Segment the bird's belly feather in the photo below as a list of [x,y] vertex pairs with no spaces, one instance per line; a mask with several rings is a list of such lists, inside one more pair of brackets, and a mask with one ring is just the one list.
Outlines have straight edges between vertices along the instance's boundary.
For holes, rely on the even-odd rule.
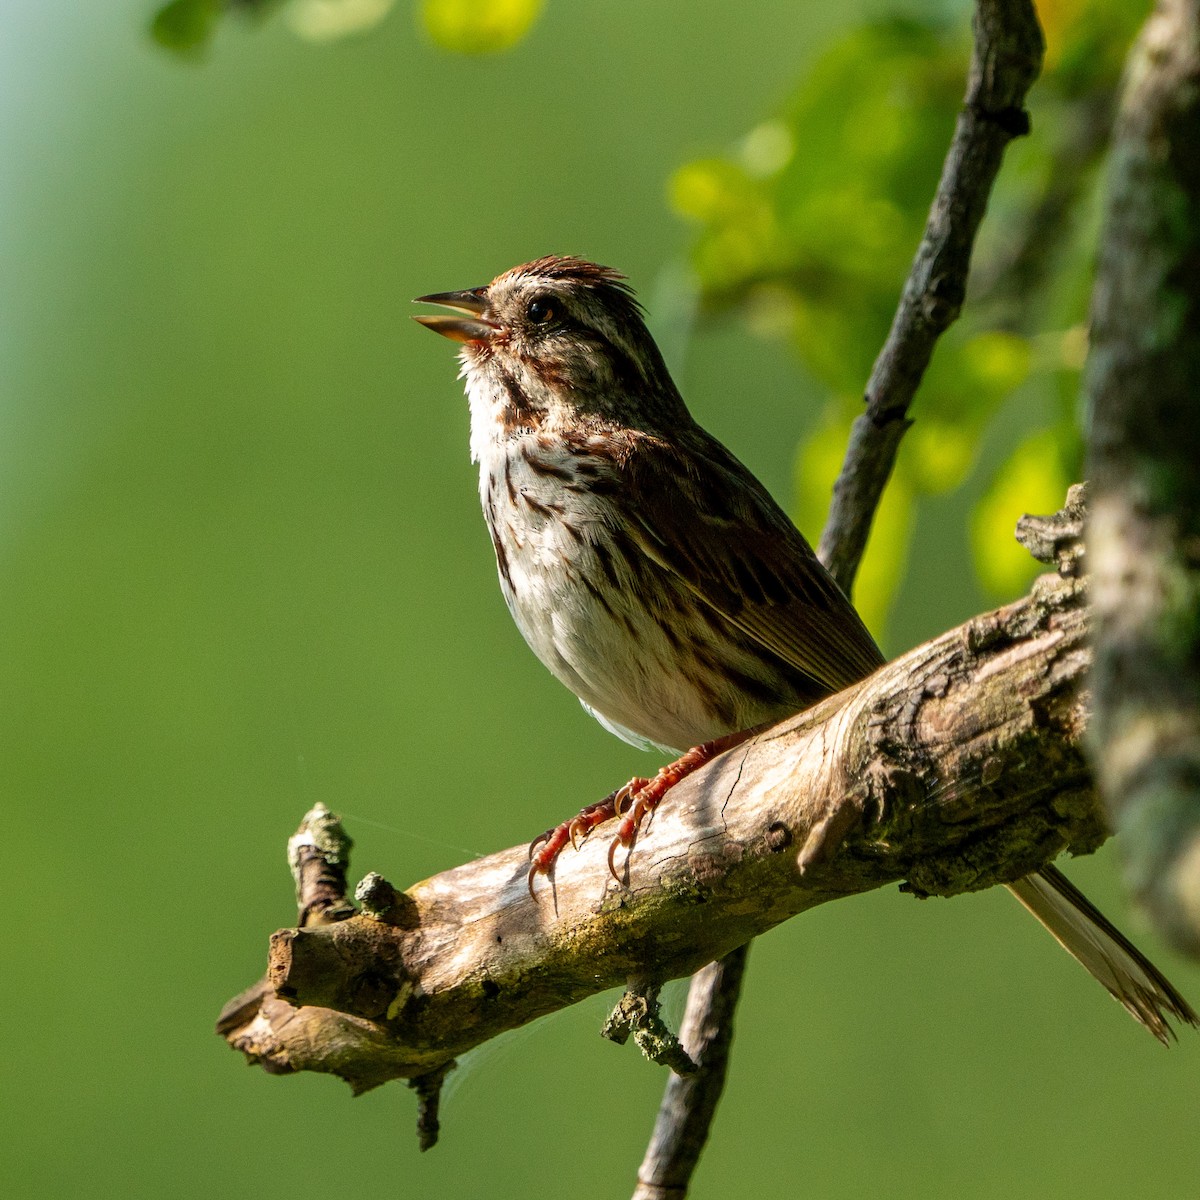
[[511,456],[503,466],[481,464],[481,496],[496,552],[502,591],[517,626],[536,656],[610,731],[635,744],[679,750],[759,722],[763,717],[731,686],[725,695],[713,695],[711,675],[697,670],[693,647],[677,633],[669,637],[642,597],[648,590],[679,589],[679,609],[697,603],[676,580],[656,578],[651,589],[638,573],[663,570],[654,563],[613,552],[616,542],[604,527],[603,509],[585,494],[568,493]]

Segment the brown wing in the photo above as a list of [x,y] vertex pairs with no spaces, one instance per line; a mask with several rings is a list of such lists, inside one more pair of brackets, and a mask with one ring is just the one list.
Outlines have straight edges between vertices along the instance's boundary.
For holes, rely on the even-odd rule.
[[634,442],[622,465],[623,498],[628,504],[629,528],[643,553],[687,583],[691,590],[738,628],[788,664],[810,676],[831,693],[869,675],[885,660],[852,605],[827,573],[807,542],[754,476],[734,456],[702,430],[694,426],[677,446],[643,436]]

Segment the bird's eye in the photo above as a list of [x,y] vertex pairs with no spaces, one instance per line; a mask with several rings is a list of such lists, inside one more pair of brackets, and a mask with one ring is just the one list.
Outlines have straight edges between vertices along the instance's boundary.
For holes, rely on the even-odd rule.
[[546,298],[539,298],[531,301],[527,309],[527,317],[533,324],[542,325],[549,323],[555,316],[555,308]]

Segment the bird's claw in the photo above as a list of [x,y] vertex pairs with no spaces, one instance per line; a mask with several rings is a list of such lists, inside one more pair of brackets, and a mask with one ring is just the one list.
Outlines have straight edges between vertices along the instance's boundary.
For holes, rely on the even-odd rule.
[[607,859],[610,873],[619,884],[623,881],[616,868],[615,857],[619,846],[632,850],[642,823],[652,814],[669,790],[682,779],[720,753],[750,736],[758,730],[750,730],[724,737],[693,748],[678,760],[660,769],[653,779],[636,777],[601,801],[584,809],[575,817],[547,831],[532,842],[529,849],[530,861],[527,884],[531,897],[535,897],[534,882],[538,874],[550,874],[557,859],[568,843],[576,850],[596,826],[615,817],[621,821],[609,848]]
[[546,831],[531,842],[529,849],[530,868],[527,877],[527,886],[532,899],[534,896],[534,880],[537,874],[549,874],[554,862],[564,847],[568,839],[568,826],[563,824]]
[[578,852],[582,843],[590,832],[592,826],[588,825],[581,813],[571,820],[568,825],[568,832],[570,843],[573,849]]
[[534,883],[537,875],[551,873],[557,859],[568,844],[577,850],[594,827],[617,815],[614,805],[617,796],[623,789],[619,789],[601,801],[582,810],[572,819],[546,831],[530,844],[529,853],[530,868],[527,877],[527,886],[531,896],[535,896]]
[[621,877],[616,868],[615,861],[615,855],[618,848],[623,844],[619,835],[611,840],[607,857],[608,868],[611,875],[618,884],[622,882]]
[[661,798],[652,785],[652,781],[641,779],[633,781],[622,790],[630,802],[628,808],[623,811],[618,807],[617,814],[620,818],[618,829],[609,847],[608,860],[609,871],[616,882],[621,883],[622,879],[615,866],[615,858],[618,848],[625,847],[631,852],[637,838],[642,822],[653,810]]
[[627,783],[613,794],[614,816],[623,817],[629,805],[637,799],[641,792],[651,785],[651,780],[644,777],[634,777]]

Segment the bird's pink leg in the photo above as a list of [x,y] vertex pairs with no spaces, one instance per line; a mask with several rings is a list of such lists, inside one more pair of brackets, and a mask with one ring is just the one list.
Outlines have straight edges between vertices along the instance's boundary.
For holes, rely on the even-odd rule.
[[528,875],[528,887],[532,897],[535,877],[539,874],[549,874],[555,862],[568,843],[577,849],[581,839],[585,837],[598,825],[619,816],[621,807],[630,796],[649,784],[646,778],[636,777],[627,784],[611,793],[604,800],[583,809],[572,819],[548,830],[530,844],[530,867]]
[[[732,733],[693,747],[677,760],[661,768],[651,781],[636,780],[614,795],[616,813],[622,818],[617,833],[610,846],[608,857],[610,873],[620,882],[614,859],[618,848],[622,846],[632,849],[642,822],[657,807],[669,790],[686,777],[721,754],[754,736],[766,726],[758,726],[751,729]],[[621,808],[625,798],[630,801],[627,809]]]
[[766,725],[726,735],[694,747],[677,760],[661,768],[653,779],[636,777],[601,801],[584,809],[572,819],[548,830],[533,841],[529,847],[530,865],[527,880],[530,895],[534,896],[534,880],[538,874],[550,874],[556,861],[568,843],[577,849],[580,841],[599,825],[614,818],[620,818],[620,824],[609,850],[608,861],[610,872],[620,882],[614,860],[618,847],[632,848],[642,823],[659,804],[670,789],[683,779],[716,757],[760,732]]

